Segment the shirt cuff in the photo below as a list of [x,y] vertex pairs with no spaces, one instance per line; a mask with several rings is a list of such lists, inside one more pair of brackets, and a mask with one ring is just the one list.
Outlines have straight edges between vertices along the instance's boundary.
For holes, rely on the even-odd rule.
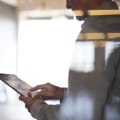
[[43,115],[43,108],[42,110],[43,106],[43,105],[47,104],[43,101],[45,100],[40,99],[38,100],[37,100],[32,104],[30,112],[32,116],[33,117],[38,119],[43,117],[42,113]]

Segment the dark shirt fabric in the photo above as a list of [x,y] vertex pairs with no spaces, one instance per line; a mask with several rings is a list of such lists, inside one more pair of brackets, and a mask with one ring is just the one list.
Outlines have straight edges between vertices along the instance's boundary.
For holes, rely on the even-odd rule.
[[[120,120],[120,46],[116,48],[115,48],[111,54],[108,60],[107,66],[106,68],[106,72],[107,78],[109,85],[106,99],[105,106],[105,112],[104,116],[105,118],[103,119],[108,120]],[[112,111],[112,116],[110,112]]]
[[[106,96],[109,87],[112,83],[111,84],[112,80],[113,77],[113,80],[116,73],[116,70],[114,65],[115,63],[117,64],[119,62],[118,57],[119,50],[115,50],[115,55],[111,55],[109,60],[108,59],[107,68],[107,72],[104,77],[104,73],[100,73],[100,68],[97,72],[96,70],[92,73],[86,74],[70,70],[69,75],[69,91],[68,93],[72,94],[74,96],[77,94],[75,93],[79,93],[83,87],[92,94],[94,94],[94,98],[93,98],[95,102],[94,103],[95,105],[94,110],[95,108],[93,119],[91,120],[103,120],[104,118],[103,114],[104,110],[103,109],[105,101],[106,103],[105,99],[110,99],[110,96],[109,98],[105,98],[109,96]],[[119,33],[120,31],[120,15],[105,15],[101,16],[88,16],[82,26],[82,30],[81,33]],[[118,7],[116,3],[111,1],[107,2],[98,8],[98,10],[118,10]],[[106,52],[103,49],[105,48],[96,48],[96,50],[100,52],[102,51]],[[111,56],[112,58],[112,63],[110,62]],[[117,84],[120,80],[118,79],[116,83]],[[114,38],[114,40],[118,39],[120,38]],[[109,120],[114,120],[112,119],[106,119]],[[99,55],[100,54],[96,55],[99,56]],[[113,58],[117,58],[115,59],[113,59]],[[115,82],[114,79],[113,81]],[[115,91],[117,90],[112,90]],[[111,92],[110,93],[112,96]],[[115,86],[114,88],[116,88]],[[106,38],[105,39],[106,41]]]
[[[116,86],[116,88],[120,88],[120,74],[119,76],[120,70],[120,47],[116,48],[115,48],[111,54],[108,60],[106,69],[107,79],[110,83],[111,82],[110,84],[115,82],[115,84],[111,86]],[[117,96],[119,94],[120,96],[120,90],[115,91],[113,90],[112,89],[112,94],[113,94]]]

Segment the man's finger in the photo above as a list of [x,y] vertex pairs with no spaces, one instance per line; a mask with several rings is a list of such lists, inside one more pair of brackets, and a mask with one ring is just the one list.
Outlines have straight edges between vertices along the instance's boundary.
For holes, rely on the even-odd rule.
[[38,93],[36,96],[35,95],[33,99],[41,99],[41,97]]
[[49,95],[45,92],[47,91],[42,90],[44,91],[37,92],[37,95],[42,96],[47,96]]
[[19,99],[22,101],[26,102],[28,98],[24,96],[20,96]]
[[23,101],[24,100],[24,96],[19,96],[19,99]]
[[45,89],[46,84],[41,84],[43,85],[38,85],[34,87],[33,86],[30,90],[31,92],[34,91],[41,89]]

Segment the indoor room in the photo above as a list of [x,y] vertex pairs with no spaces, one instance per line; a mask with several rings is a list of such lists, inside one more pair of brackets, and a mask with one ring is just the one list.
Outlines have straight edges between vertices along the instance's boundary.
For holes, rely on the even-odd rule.
[[[5,0],[0,0],[0,67],[0,120],[120,120],[120,113],[119,115],[120,102],[119,83],[120,79],[119,75],[120,69],[119,65],[120,57],[120,16],[120,1],[118,0],[110,1],[112,0],[102,0],[103,2],[94,3],[94,0],[86,1],[82,3],[82,0]],[[35,94],[28,90],[35,86]],[[55,95],[46,95],[47,92],[51,92],[54,90]],[[40,87],[41,84],[49,88]],[[24,85],[29,85],[27,90]],[[25,94],[20,92],[22,88]],[[13,81],[14,83],[9,83],[9,81]],[[23,83],[18,83],[22,81]]]

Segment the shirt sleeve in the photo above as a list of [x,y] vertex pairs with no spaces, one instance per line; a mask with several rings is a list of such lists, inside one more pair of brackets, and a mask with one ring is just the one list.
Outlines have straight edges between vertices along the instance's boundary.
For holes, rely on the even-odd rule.
[[32,116],[33,117],[37,119],[38,120],[58,120],[58,119],[59,113],[58,115],[59,109],[59,105],[48,105],[48,104],[43,101],[45,100],[40,100],[42,99],[35,101],[32,106],[30,111]]
[[64,88],[64,93],[63,97],[60,98],[60,103],[62,103],[67,93],[67,88]]

